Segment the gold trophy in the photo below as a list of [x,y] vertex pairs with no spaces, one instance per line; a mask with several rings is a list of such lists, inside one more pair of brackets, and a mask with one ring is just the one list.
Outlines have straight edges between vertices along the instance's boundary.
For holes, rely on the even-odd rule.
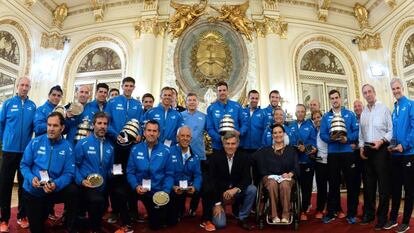
[[92,188],[96,188],[101,186],[103,184],[104,180],[102,176],[100,174],[96,173],[91,173],[93,174],[88,175],[86,179],[88,180],[92,187]]
[[85,118],[78,126],[77,128],[77,132],[74,138],[75,142],[76,142],[84,138],[88,137],[93,129],[91,125],[90,124],[89,120]]
[[157,191],[159,192],[155,192],[153,196],[153,202],[158,206],[162,206],[166,205],[170,201],[169,194],[163,191]]
[[226,114],[225,114],[221,120],[220,122],[219,129],[219,133],[220,135],[224,135],[226,132],[231,131],[235,131],[234,122],[234,121],[231,116],[232,115]]
[[137,139],[135,138],[139,135],[140,127],[139,121],[135,119],[130,119],[132,120],[128,121],[119,134],[125,141],[126,142],[119,142],[121,141],[117,140],[117,143],[122,146],[126,146],[129,145]]
[[347,136],[347,131],[345,122],[341,115],[339,114],[334,113],[334,116],[331,122],[330,131],[330,136],[331,140],[336,141],[341,141],[342,138]]

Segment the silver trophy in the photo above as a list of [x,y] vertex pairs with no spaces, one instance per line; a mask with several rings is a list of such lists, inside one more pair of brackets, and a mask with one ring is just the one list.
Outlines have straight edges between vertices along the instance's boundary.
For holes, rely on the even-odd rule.
[[341,141],[341,137],[342,138],[347,136],[347,131],[345,121],[341,116],[342,115],[334,113],[334,116],[331,122],[330,132],[330,136],[331,140],[336,141]]
[[225,114],[221,120],[220,122],[219,129],[219,133],[220,135],[224,135],[226,132],[231,131],[235,131],[234,122],[234,121],[231,116],[232,115],[226,114]]
[[53,110],[53,112],[57,112],[61,113],[64,117],[65,119],[66,117],[66,113],[69,112],[74,116],[78,116],[78,115],[82,114],[83,110],[84,110],[84,106],[82,104],[78,103],[69,103],[66,105],[57,105]]
[[78,125],[77,130],[77,132],[74,138],[75,142],[76,142],[84,138],[88,137],[93,129],[88,119],[86,118]]
[[128,121],[121,131],[119,135],[124,139],[124,142],[117,140],[117,143],[120,145],[125,146],[129,145],[137,139],[135,138],[139,135],[140,127],[139,121],[135,119],[130,119],[132,120]]

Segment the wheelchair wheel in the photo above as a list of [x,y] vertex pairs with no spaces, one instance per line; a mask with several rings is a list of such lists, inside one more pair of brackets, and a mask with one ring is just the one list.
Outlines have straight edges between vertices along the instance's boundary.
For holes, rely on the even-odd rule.
[[296,182],[294,191],[292,194],[292,207],[293,221],[292,225],[295,231],[299,229],[300,216],[301,206],[301,193],[300,184],[297,182]]
[[256,221],[260,226],[260,221],[262,217],[261,215],[262,215],[260,206],[262,202],[263,198],[263,186],[261,182],[260,182],[257,189],[256,198]]

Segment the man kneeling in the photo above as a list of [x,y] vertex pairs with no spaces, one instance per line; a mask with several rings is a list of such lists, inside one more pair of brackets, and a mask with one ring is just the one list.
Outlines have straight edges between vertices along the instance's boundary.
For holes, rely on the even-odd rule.
[[66,225],[70,233],[75,231],[74,226],[78,197],[76,185],[72,183],[74,178],[75,170],[74,157],[70,143],[62,138],[61,134],[64,129],[64,119],[61,113],[53,112],[47,118],[47,134],[42,135],[31,140],[25,150],[20,166],[22,174],[24,178],[24,198],[26,202],[28,219],[30,223],[30,231],[33,233],[42,233],[46,232],[44,226],[46,220],[48,216],[48,207],[52,204],[64,201],[65,205],[65,215]]
[[178,144],[170,148],[171,156],[174,169],[174,183],[172,195],[172,204],[171,213],[169,213],[170,223],[176,223],[184,215],[185,209],[185,202],[187,195],[198,196],[200,192],[202,177],[201,173],[200,162],[197,155],[194,154],[189,145],[190,145],[192,137],[191,129],[187,126],[184,126],[178,129],[177,138]]
[[[224,205],[233,203],[233,213],[238,219],[238,223],[243,229],[252,230],[252,226],[247,221],[247,220],[256,197],[256,187],[251,184],[250,167],[250,162],[248,157],[244,154],[237,150],[239,143],[239,137],[232,132],[227,132],[222,138],[222,140],[224,151],[220,151],[212,156],[211,161],[209,174],[211,178],[211,187],[215,187],[213,199],[215,204],[213,208],[213,222],[217,228],[222,228],[226,226],[226,215],[224,211]],[[236,210],[240,207],[240,211]]]

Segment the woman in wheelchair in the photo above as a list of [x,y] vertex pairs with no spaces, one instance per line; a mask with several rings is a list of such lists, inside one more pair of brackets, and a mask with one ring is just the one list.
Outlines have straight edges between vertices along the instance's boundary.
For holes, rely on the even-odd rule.
[[[264,148],[257,152],[255,158],[256,160],[258,172],[262,180],[262,184],[266,189],[269,195],[270,203],[270,216],[267,216],[272,223],[283,223],[287,224],[290,223],[291,193],[295,180],[299,174],[299,165],[296,150],[292,147],[284,144],[284,136],[285,130],[283,126],[279,124],[272,125],[272,137],[274,142],[272,146]],[[278,211],[278,200],[280,202],[282,209]]]

